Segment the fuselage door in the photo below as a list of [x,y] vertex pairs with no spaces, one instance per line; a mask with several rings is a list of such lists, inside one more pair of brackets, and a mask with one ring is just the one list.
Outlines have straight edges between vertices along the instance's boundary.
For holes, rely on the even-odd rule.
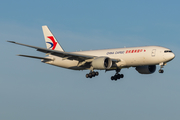
[[156,53],[156,49],[153,49],[152,52],[151,56],[152,54],[152,57],[155,57]]

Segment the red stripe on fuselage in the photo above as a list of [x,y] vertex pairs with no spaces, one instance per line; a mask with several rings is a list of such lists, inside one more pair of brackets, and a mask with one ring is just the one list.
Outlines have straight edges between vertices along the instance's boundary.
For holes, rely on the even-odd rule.
[[[126,50],[126,54],[131,53],[138,53],[143,52],[143,49],[136,49],[134,50]],[[146,52],[145,48],[144,51],[145,52]]]

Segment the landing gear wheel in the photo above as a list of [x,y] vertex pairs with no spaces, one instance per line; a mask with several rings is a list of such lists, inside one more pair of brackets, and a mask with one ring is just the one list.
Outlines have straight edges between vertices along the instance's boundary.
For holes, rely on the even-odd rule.
[[122,75],[118,74],[116,75],[117,79],[120,79],[122,77],[120,76]]
[[99,72],[95,72],[93,71],[92,73],[92,71],[88,74],[86,74],[86,78],[91,78],[99,75]]
[[122,74],[116,74],[118,75],[111,76],[111,80],[113,80],[117,81],[119,79],[123,78],[125,76]]
[[95,75],[98,76],[99,74],[99,72],[95,72]]
[[120,78],[124,78],[124,75],[122,74],[120,74]]
[[95,76],[95,72],[94,72],[91,73],[93,78]]
[[117,81],[117,76],[114,76],[114,80]]
[[164,73],[164,70],[161,70],[160,68],[159,73]]
[[89,76],[89,74],[86,74],[86,78],[90,77]]
[[123,74],[119,74],[119,73],[121,69],[116,69],[116,74],[113,76],[111,76],[111,80],[113,80],[117,81],[119,79],[124,78],[124,75]]
[[92,73],[89,73],[89,78],[92,78]]

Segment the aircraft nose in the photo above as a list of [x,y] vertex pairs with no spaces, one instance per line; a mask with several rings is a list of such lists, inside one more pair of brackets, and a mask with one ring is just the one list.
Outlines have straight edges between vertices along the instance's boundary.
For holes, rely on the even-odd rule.
[[175,58],[175,54],[173,53],[171,53],[169,57],[170,60],[173,60]]
[[173,52],[172,54],[172,59],[176,58],[175,57],[175,54]]
[[164,55],[164,59],[168,61],[170,61],[174,59],[175,58],[175,54],[172,52],[168,52],[170,53],[165,53]]

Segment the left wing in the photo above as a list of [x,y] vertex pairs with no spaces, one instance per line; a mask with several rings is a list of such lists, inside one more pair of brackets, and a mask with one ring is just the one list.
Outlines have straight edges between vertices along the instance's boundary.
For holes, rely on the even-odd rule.
[[[61,57],[65,59],[72,60],[76,60],[80,62],[86,61],[91,62],[87,60],[93,60],[96,56],[87,55],[74,53],[70,52],[65,52],[61,51],[53,50],[48,49],[34,46],[24,44],[15,42],[13,41],[6,41],[8,42],[20,45],[29,47],[37,49],[37,51],[44,52],[42,53],[46,53],[56,56]],[[113,63],[114,61],[115,63],[121,61],[118,59],[111,59]],[[40,59],[40,57],[38,58],[37,56],[36,58]]]

